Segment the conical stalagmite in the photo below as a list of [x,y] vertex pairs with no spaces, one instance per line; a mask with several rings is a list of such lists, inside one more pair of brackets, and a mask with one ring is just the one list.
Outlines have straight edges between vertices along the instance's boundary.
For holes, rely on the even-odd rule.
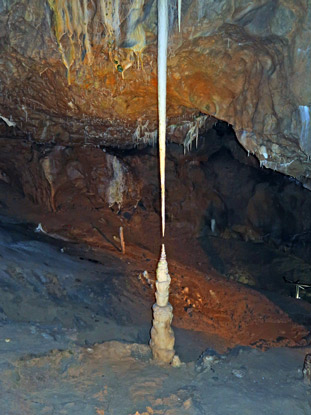
[[164,245],[162,245],[162,250],[160,260],[157,269],[156,296],[156,302],[153,306],[153,326],[151,332],[151,336],[150,347],[151,347],[154,359],[166,363],[172,363],[175,353],[174,346],[175,340],[173,331],[171,327],[171,324],[173,316],[173,308],[168,301],[169,297],[169,288],[171,280],[168,270]]

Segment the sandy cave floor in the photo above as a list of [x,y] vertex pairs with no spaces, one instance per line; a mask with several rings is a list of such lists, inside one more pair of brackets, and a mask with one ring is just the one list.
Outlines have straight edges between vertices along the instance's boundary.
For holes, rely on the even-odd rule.
[[[185,365],[179,368],[159,367],[152,362],[148,344],[153,298],[153,282],[156,257],[142,248],[128,246],[127,254],[123,257],[117,249],[91,249],[84,246],[50,238],[34,231],[35,225],[16,222],[2,216],[0,238],[1,273],[0,284],[1,314],[0,337],[1,360],[0,407],[5,415],[30,414],[82,414],[130,415],[147,414],[309,414],[311,406],[311,388],[303,383],[301,371],[305,354],[311,351],[308,341],[308,330],[295,322],[284,312],[260,293],[236,283],[225,281],[212,271],[206,274],[171,260],[170,269],[173,282],[171,300],[175,308],[174,329],[176,337],[176,349]],[[149,282],[142,274],[148,270]]]

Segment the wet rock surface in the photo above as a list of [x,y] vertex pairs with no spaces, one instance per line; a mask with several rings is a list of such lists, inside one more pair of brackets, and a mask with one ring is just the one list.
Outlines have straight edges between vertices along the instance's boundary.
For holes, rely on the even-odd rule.
[[[154,142],[156,138],[156,2],[151,0],[117,1],[113,6],[106,0],[84,3],[52,0],[46,1],[0,1],[1,53],[1,84],[0,105],[1,127],[5,135],[12,129],[19,129],[34,141],[64,145],[89,143],[129,148]],[[176,19],[176,3],[170,5],[170,42],[168,64],[168,133],[170,140],[180,143],[196,139],[196,116],[202,114],[224,120],[233,125],[239,140],[245,149],[256,155],[263,165],[295,177],[309,188],[310,163],[308,159],[311,153],[310,138],[310,49],[308,45],[310,34],[310,1],[279,1],[259,0],[251,2],[235,1],[206,1],[182,1],[182,26],[179,34]]]

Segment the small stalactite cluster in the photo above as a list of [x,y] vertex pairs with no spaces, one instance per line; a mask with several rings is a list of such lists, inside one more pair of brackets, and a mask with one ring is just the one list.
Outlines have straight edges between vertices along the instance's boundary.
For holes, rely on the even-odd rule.
[[[124,72],[136,62],[138,69],[143,68],[142,54],[146,46],[146,34],[144,26],[144,12],[145,0],[133,0],[128,4],[118,0],[46,0],[52,12],[52,25],[61,59],[67,71],[67,79],[69,86],[73,81],[73,74],[74,68],[78,69],[81,63],[91,66],[97,60],[93,45],[105,46],[110,60],[115,67],[116,71],[121,73],[123,79]],[[178,16],[178,26],[180,32],[181,16],[181,7],[182,1],[178,0],[177,4]],[[165,7],[169,7],[168,0]],[[123,29],[121,35],[121,25]]]
[[105,27],[107,35],[110,40],[114,39],[118,40],[120,33],[120,0],[100,0],[100,5],[101,15],[102,21]]
[[63,63],[67,70],[67,76],[68,84],[71,85],[71,76],[70,71],[73,64],[78,56],[76,49],[77,44],[79,47],[79,56],[81,60],[87,62],[90,66],[93,61],[93,55],[88,30],[89,13],[88,10],[88,0],[82,0],[82,4],[80,0],[48,0],[49,5],[53,13],[53,26],[58,47]]
[[[122,0],[47,0],[52,13],[52,26],[62,61],[67,71],[68,84],[72,84],[72,72],[75,65],[77,69],[81,63],[91,66],[96,60],[96,52],[94,52],[94,45],[104,46],[112,63],[117,71],[121,73],[124,79],[124,71],[133,65],[136,58],[138,70],[142,65],[142,53],[146,46],[146,36],[142,19],[144,0],[133,0],[131,4],[122,8]],[[126,32],[121,37],[121,27],[124,19],[126,19]]]
[[[94,58],[92,48],[92,43],[89,32],[89,24],[92,20],[94,16],[93,3],[88,0],[48,0],[48,3],[53,13],[53,19],[52,24],[58,47],[64,66],[66,67],[68,84],[71,85],[71,69],[74,63],[83,63],[88,65],[92,65]],[[119,39],[120,29],[120,0],[99,0],[98,8],[100,9],[101,22],[105,31],[105,40],[110,44]]]

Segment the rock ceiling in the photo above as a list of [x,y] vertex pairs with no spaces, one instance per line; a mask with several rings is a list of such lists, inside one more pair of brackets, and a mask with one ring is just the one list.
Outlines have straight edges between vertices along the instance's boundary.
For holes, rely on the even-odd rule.
[[[1,134],[14,136],[19,131],[31,140],[62,145],[75,145],[88,144],[128,148],[155,142],[157,125],[156,66],[156,40],[157,24],[155,0],[0,0],[0,100]],[[309,122],[311,103],[311,0],[183,0],[181,33],[177,24],[177,0],[170,0],[170,32],[168,66],[168,138],[189,148],[200,130],[209,127],[217,118],[232,124],[238,139],[246,150],[256,155],[262,165],[295,177],[310,189],[311,126]]]

